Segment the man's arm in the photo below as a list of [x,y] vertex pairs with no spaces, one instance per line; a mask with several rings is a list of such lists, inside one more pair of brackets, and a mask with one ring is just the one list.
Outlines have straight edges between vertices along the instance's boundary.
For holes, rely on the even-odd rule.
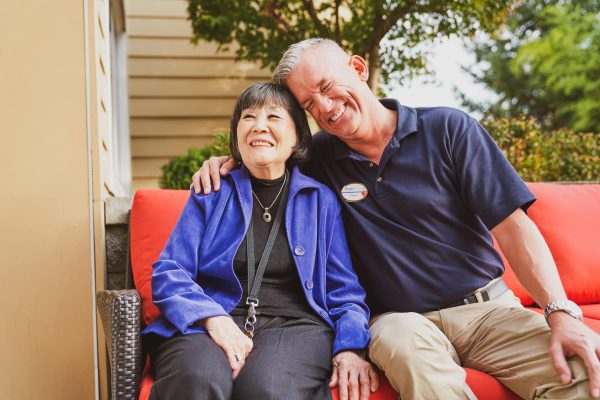
[[[492,233],[498,241],[502,250],[523,287],[530,293],[539,306],[544,307],[550,302],[567,299],[559,277],[557,269],[549,249],[543,237],[535,225],[520,208],[492,229]],[[551,314],[548,319],[548,323],[552,331],[550,349],[550,353],[555,369],[560,376],[563,383],[568,383],[573,379],[565,357],[579,355],[583,360],[587,368],[590,385],[590,392],[593,397],[600,397],[600,337],[578,320],[563,312],[558,311]]]

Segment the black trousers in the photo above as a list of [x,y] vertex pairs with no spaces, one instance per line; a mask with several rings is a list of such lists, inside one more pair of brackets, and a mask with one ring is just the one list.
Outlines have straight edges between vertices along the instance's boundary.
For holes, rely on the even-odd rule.
[[[179,335],[166,340],[155,336],[144,337],[144,344],[150,355],[156,379],[150,394],[150,400],[243,400],[275,400],[332,399],[328,383],[331,373],[332,344],[334,335],[330,326],[305,318],[293,318],[258,316],[253,342],[254,346],[236,380],[232,380],[232,370],[222,349],[206,334]],[[244,316],[233,316],[237,326],[243,326]]]

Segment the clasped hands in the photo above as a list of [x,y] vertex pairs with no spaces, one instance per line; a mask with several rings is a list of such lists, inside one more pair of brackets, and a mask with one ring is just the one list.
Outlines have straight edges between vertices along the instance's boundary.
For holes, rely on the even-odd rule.
[[[365,360],[363,355],[353,351],[342,351],[333,357],[333,370],[329,386],[333,388],[338,387],[340,400],[368,400],[369,394],[378,388],[378,376],[371,364]],[[232,378],[236,379],[253,347],[253,343],[234,322],[229,316],[214,316],[199,322],[204,327],[211,338],[224,352],[232,369]]]

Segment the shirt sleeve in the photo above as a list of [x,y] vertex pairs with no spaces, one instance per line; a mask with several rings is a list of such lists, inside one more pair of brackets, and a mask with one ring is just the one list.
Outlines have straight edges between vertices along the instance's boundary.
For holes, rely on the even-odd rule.
[[369,345],[370,338],[368,329],[369,311],[365,301],[365,291],[359,283],[352,266],[341,217],[341,207],[332,192],[332,205],[335,215],[328,254],[326,273],[326,300],[329,314],[334,324],[335,336],[333,347],[333,354],[346,350],[364,349]]
[[191,193],[185,206],[158,260],[153,265],[152,286],[153,302],[160,310],[162,315],[180,331],[185,334],[189,332],[190,325],[199,320],[218,315],[228,315],[221,305],[208,296],[196,281],[200,262],[198,254],[205,230],[205,204],[209,195]]
[[468,121],[454,139],[452,149],[452,156],[460,192],[464,200],[490,230],[520,207],[525,211],[535,200],[534,196],[490,136],[478,122],[472,118],[466,117]]

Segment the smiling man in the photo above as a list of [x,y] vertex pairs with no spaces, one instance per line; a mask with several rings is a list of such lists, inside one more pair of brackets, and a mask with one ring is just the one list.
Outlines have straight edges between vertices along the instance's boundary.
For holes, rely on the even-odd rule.
[[[581,310],[566,298],[552,257],[539,231],[524,212],[536,200],[479,123],[461,111],[448,108],[410,108],[393,99],[378,100],[367,85],[368,68],[361,56],[348,56],[335,42],[325,39],[309,39],[289,47],[274,72],[274,81],[287,87],[323,129],[314,136],[311,159],[305,172],[332,187],[344,206],[344,221],[353,261],[372,308],[370,359],[382,369],[403,399],[471,399],[475,397],[465,382],[464,365],[493,375],[524,399],[583,399],[600,395],[600,337],[581,322]],[[504,269],[500,256],[492,246],[493,232],[523,286],[546,311],[546,318],[523,308],[501,279]],[[210,178],[218,191],[219,176],[235,166],[221,157],[210,161],[193,177],[195,190],[211,191]],[[359,398],[355,390],[350,397]]]

